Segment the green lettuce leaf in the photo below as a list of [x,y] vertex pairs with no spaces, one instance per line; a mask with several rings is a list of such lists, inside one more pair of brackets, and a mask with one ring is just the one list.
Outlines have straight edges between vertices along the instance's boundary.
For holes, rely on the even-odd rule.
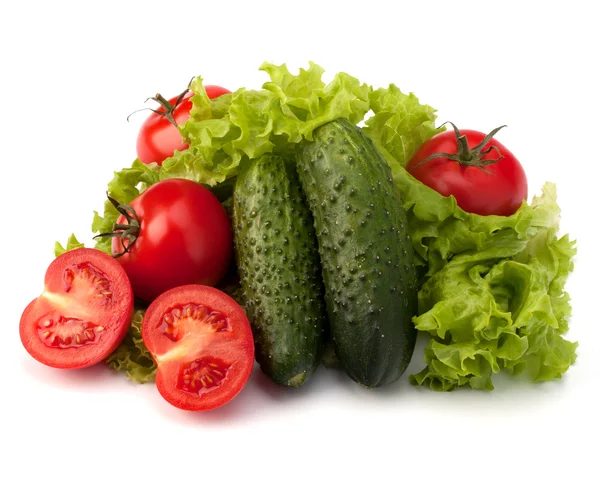
[[74,249],[82,248],[86,246],[82,243],[76,238],[75,234],[71,234],[71,235],[67,240],[64,247],[60,242],[56,241],[55,244],[54,251],[55,257],[57,257],[64,253]]
[[[157,164],[145,165],[137,158],[130,167],[114,173],[113,179],[108,183],[107,194],[122,204],[128,204],[149,186],[159,181],[157,170],[158,168]],[[111,231],[119,216],[119,212],[115,208],[107,199],[104,204],[103,216],[95,211],[92,223],[92,232],[97,233],[103,233]],[[111,237],[103,237],[96,239],[95,248],[111,254]]]
[[112,369],[123,372],[132,380],[139,383],[144,383],[154,381],[156,372],[156,366],[148,350],[143,342],[141,332],[142,322],[145,310],[141,309],[137,309],[134,314],[132,324],[126,337],[116,350],[107,358],[106,362]]
[[414,94],[405,95],[396,85],[392,84],[386,89],[380,88],[371,92],[369,96],[371,108],[374,115],[367,120],[364,131],[372,139],[389,162],[393,172],[405,167],[407,162],[422,143],[441,130],[435,128],[436,110],[427,105],[422,105]]
[[560,214],[554,185],[546,184],[541,195],[509,217],[474,215],[461,210],[453,197],[444,197],[411,176],[403,167],[420,144],[436,133],[434,109],[421,104],[411,95],[405,95],[392,85],[386,90],[375,90],[370,97],[375,115],[368,120],[365,130],[389,162],[407,214],[410,234],[422,282],[419,298],[419,315],[413,319],[417,329],[432,336],[425,350],[426,369],[410,377],[411,384],[428,386],[435,390],[451,390],[463,386],[493,390],[493,375],[503,370],[514,375],[526,372],[533,381],[542,381],[560,377],[575,360],[577,344],[562,338],[568,329],[569,297],[564,288],[568,273],[572,270],[575,245],[567,236],[558,237]]
[[210,101],[207,97],[200,77],[196,78],[190,87],[194,91],[193,106],[189,120],[179,128],[189,148],[175,152],[174,156],[164,162],[159,173],[160,178],[183,177],[210,185],[214,185],[236,175],[245,161],[255,159],[266,153],[293,154],[295,145],[305,138],[312,139],[312,132],[319,126],[337,118],[347,118],[356,123],[360,122],[369,110],[371,88],[346,73],[338,73],[328,85],[322,81],[323,68],[311,62],[308,69],[301,69],[297,75],[290,73],[286,65],[278,66],[265,62],[261,67],[270,77],[261,90],[248,90],[244,88]]

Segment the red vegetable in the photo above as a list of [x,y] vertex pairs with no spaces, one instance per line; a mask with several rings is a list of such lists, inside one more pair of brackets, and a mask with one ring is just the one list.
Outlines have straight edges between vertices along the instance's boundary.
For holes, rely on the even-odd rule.
[[225,275],[229,267],[233,251],[233,238],[229,219],[221,203],[208,189],[193,181],[182,179],[167,179],[154,184],[132,201],[128,208],[114,203],[121,213],[117,223],[124,226],[122,231],[113,233],[112,252],[125,270],[130,280],[136,297],[149,301],[173,287],[188,284],[216,285]]
[[[157,95],[156,99],[163,105],[149,116],[142,125],[138,134],[136,147],[138,157],[142,163],[149,164],[155,162],[160,165],[166,159],[172,156],[176,150],[182,150],[187,149],[189,145],[183,142],[181,134],[176,125],[181,125],[188,120],[192,106],[190,99],[194,94],[189,89],[186,93],[168,100],[170,117],[165,109],[167,102],[162,96]],[[205,88],[208,97],[212,99],[232,92],[222,87],[208,84]]]
[[22,314],[20,325],[20,337],[24,346],[33,358],[48,366],[67,369],[87,367],[104,360],[122,341],[131,323],[134,299],[130,283],[124,270],[116,260],[103,252],[93,249],[75,249],[60,256],[51,263],[46,272],[44,292],[30,303]]
[[453,195],[461,208],[467,212],[483,215],[497,215],[508,216],[513,214],[527,198],[527,180],[523,167],[511,152],[493,137],[500,127],[486,135],[480,132],[471,130],[458,130],[452,123],[453,131],[446,131],[432,137],[419,148],[407,165],[407,170],[420,181],[445,196]]
[[144,317],[142,329],[142,338],[157,365],[156,385],[161,395],[174,406],[186,410],[198,411],[218,408],[233,399],[242,389],[250,376],[254,362],[254,344],[250,325],[243,309],[230,297],[220,290],[200,285],[188,285],[172,289],[159,296],[148,308]]

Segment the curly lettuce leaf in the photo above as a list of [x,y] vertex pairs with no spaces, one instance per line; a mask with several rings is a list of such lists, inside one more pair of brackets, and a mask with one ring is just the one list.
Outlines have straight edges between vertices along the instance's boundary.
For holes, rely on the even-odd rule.
[[266,62],[261,67],[270,77],[261,90],[248,90],[244,88],[210,101],[199,77],[191,85],[194,95],[190,119],[180,127],[183,138],[190,145],[186,150],[175,152],[174,156],[164,162],[159,174],[161,179],[171,177],[184,177],[209,185],[214,185],[236,175],[244,161],[255,159],[266,153],[293,154],[294,146],[304,138],[312,139],[313,129],[337,118],[347,118],[356,123],[360,122],[369,109],[371,88],[346,73],[338,73],[328,85],[322,81],[323,68],[311,62],[308,69],[301,69],[297,75],[290,73],[286,65],[277,66]]
[[[493,389],[492,374],[504,370],[514,375],[526,372],[533,381],[543,381],[561,377],[575,360],[577,344],[562,338],[568,329],[567,319],[571,312],[568,295],[564,290],[565,281],[573,266],[574,244],[566,235],[557,240],[556,229],[541,229],[531,226],[526,233],[529,238],[517,254],[498,260],[494,256],[503,254],[504,245],[487,244],[491,251],[485,250],[459,253],[425,283],[419,294],[419,309],[422,314],[414,319],[417,329],[430,333],[433,337],[425,352],[427,368],[410,378],[414,384],[426,384],[436,390],[450,390],[466,384],[474,388]],[[554,208],[553,188],[548,185],[545,189],[542,203],[529,208],[545,207]],[[522,244],[517,238],[514,244]]]
[[422,283],[419,295],[419,315],[412,319],[417,329],[432,336],[425,350],[426,369],[410,377],[411,383],[445,391],[464,386],[481,389],[493,390],[493,376],[501,371],[514,375],[525,372],[534,381],[550,380],[561,376],[575,360],[577,344],[564,339],[570,313],[569,297],[564,288],[567,277],[573,266],[572,258],[575,253],[575,243],[566,236],[558,237],[560,213],[554,184],[546,184],[541,195],[528,204],[524,201],[519,210],[510,217],[483,216],[467,213],[458,207],[454,197],[444,197],[409,174],[404,167],[419,145],[439,131],[434,127],[435,110],[420,104],[413,95],[405,95],[392,85],[386,90],[380,89],[371,93],[371,106],[375,114],[366,123],[365,131],[373,140],[389,163],[407,215],[409,230]]
[[[122,204],[128,204],[135,198],[145,189],[159,180],[157,170],[158,166],[154,164],[150,165],[145,165],[137,158],[130,167],[114,173],[113,179],[108,183],[107,194]],[[92,223],[92,232],[97,233],[103,233],[111,231],[119,216],[119,212],[115,208],[107,199],[104,204],[103,216],[95,211]],[[111,237],[96,238],[95,248],[111,254]]]
[[406,95],[395,85],[391,83],[387,89],[380,88],[369,93],[370,107],[374,114],[365,123],[364,132],[372,139],[389,162],[394,173],[403,168],[421,144],[439,131],[435,126],[436,110],[429,106],[421,104],[416,96],[411,93]]
[[141,309],[137,309],[134,314],[132,324],[124,340],[119,346],[106,360],[109,367],[115,370],[124,372],[128,378],[139,383],[144,383],[154,381],[156,372],[156,366],[148,350],[143,342],[141,332],[142,322],[145,310]]
[[82,243],[76,238],[75,234],[71,234],[71,235],[67,240],[64,247],[60,242],[56,241],[55,243],[54,252],[55,258],[66,252],[76,249],[85,247],[83,243]]

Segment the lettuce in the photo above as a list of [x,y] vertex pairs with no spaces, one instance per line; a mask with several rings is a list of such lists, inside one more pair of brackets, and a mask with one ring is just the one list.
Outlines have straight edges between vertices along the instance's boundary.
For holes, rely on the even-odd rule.
[[71,250],[85,247],[83,243],[82,243],[76,238],[75,234],[71,234],[71,236],[67,240],[64,247],[59,241],[55,242],[54,252],[55,258],[66,252]]
[[[154,165],[149,166],[141,163],[137,158],[130,167],[114,173],[113,179],[109,183],[107,187],[106,193],[121,203],[128,204],[145,189],[159,180],[157,172],[158,167]],[[97,233],[110,232],[118,219],[119,213],[107,199],[104,203],[103,216],[94,210],[93,220],[91,229],[93,233]],[[56,258],[63,253],[78,248],[85,247],[84,244],[78,241],[73,233],[68,239],[64,246],[60,243],[56,241],[54,251]],[[96,238],[95,248],[107,253],[111,253],[111,237]]]
[[[130,167],[114,173],[113,179],[109,183],[107,189],[107,194],[122,204],[128,204],[135,198],[145,189],[160,180],[157,171],[158,167],[154,164],[150,165],[146,165],[136,159]],[[92,223],[92,232],[99,233],[110,232],[119,217],[119,213],[107,199],[104,204],[103,216],[95,211]],[[111,237],[103,237],[96,239],[95,248],[111,254]]]
[[380,88],[370,93],[370,106],[374,115],[366,121],[364,132],[373,140],[390,164],[394,173],[398,174],[400,169],[404,167],[413,154],[422,143],[439,131],[435,128],[436,110],[426,105],[421,105],[414,94],[405,95],[396,85],[392,84],[386,89]]
[[290,73],[286,65],[278,66],[265,62],[261,67],[270,77],[261,90],[248,90],[244,88],[210,101],[203,87],[201,78],[197,77],[190,87],[194,92],[190,119],[179,128],[183,137],[189,145],[188,149],[175,152],[174,156],[164,162],[159,174],[161,179],[172,177],[185,177],[205,184],[214,185],[236,175],[244,161],[255,159],[266,153],[294,154],[294,146],[304,138],[312,139],[312,132],[319,126],[338,118],[347,118],[356,123],[360,122],[369,110],[369,95],[372,89],[346,73],[338,73],[328,85],[321,80],[324,70],[312,62],[307,70],[301,68],[297,75]]
[[432,336],[425,350],[426,369],[410,377],[411,384],[428,386],[435,390],[451,390],[463,386],[480,389],[493,390],[492,376],[503,370],[515,376],[525,371],[533,381],[542,381],[560,377],[575,360],[577,344],[562,338],[568,329],[567,319],[571,311],[568,294],[564,290],[565,281],[573,266],[572,258],[575,253],[575,243],[566,236],[558,237],[560,214],[554,185],[546,184],[540,197],[535,197],[530,206],[525,201],[517,212],[509,217],[474,215],[461,210],[453,197],[444,197],[416,180],[403,167],[421,143],[436,133],[434,110],[419,103],[413,95],[404,95],[393,85],[386,90],[372,92],[371,104],[375,115],[367,121],[366,133],[372,138],[389,162],[407,214],[410,234],[422,282],[419,294],[419,315],[413,319],[416,328]]
[[150,354],[143,342],[141,332],[142,322],[145,310],[141,309],[137,309],[134,314],[131,326],[126,337],[116,350],[107,358],[106,362],[110,368],[118,371],[122,371],[132,380],[139,383],[144,383],[154,381],[156,372],[156,367]]

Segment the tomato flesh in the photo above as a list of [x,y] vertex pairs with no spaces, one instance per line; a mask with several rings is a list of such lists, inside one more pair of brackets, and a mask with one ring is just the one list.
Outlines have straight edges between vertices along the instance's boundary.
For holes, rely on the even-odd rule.
[[20,325],[20,335],[23,345],[33,358],[46,365],[58,368],[80,368],[90,366],[103,360],[118,346],[126,334],[131,322],[133,309],[133,291],[125,272],[118,262],[105,253],[92,249],[77,249],[63,254],[52,262],[46,272],[44,292],[30,303],[22,314]]
[[[175,151],[187,149],[189,145],[183,141],[181,134],[178,128],[162,115],[153,112],[143,123],[138,134],[136,145],[137,155],[142,163],[149,164],[154,162],[161,165],[164,160],[172,156]],[[182,125],[188,120],[192,106],[191,98],[194,92],[188,91],[173,111],[173,118],[178,125]],[[205,88],[208,98],[212,99],[232,92],[225,88],[208,84]],[[173,97],[168,101],[172,105],[176,105],[177,97]],[[164,107],[159,107],[156,111],[165,112]]]
[[[495,215],[508,216],[513,214],[527,198],[528,190],[527,179],[523,167],[513,154],[502,144],[493,137],[483,150],[493,147],[489,153],[483,156],[481,160],[496,160],[502,156],[499,161],[484,166],[484,170],[473,166],[465,166],[455,161],[441,157],[422,162],[434,154],[440,153],[457,154],[458,146],[455,132],[450,130],[434,135],[418,149],[407,165],[407,169],[414,177],[444,196],[454,196],[459,207],[468,212],[483,215]],[[461,129],[459,134],[465,136],[471,149],[480,144],[486,135],[478,131]]]
[[161,395],[171,404],[181,409],[195,411],[210,410],[221,406],[233,399],[242,389],[250,376],[254,362],[254,344],[249,322],[242,308],[228,295],[211,287],[199,285],[186,285],[169,290],[157,298],[147,309],[142,328],[142,337],[157,365],[156,385]]

